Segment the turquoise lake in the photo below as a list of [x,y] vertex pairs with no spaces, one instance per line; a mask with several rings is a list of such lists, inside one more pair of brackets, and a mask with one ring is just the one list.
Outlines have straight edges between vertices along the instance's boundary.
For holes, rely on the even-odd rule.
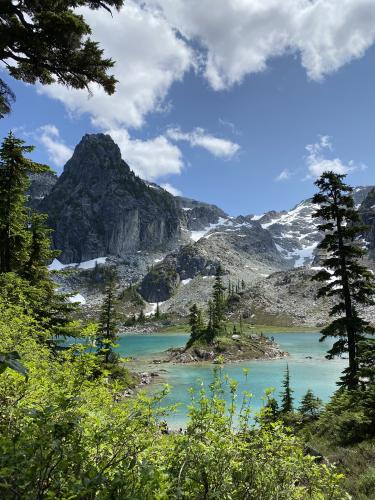
[[[332,343],[327,341],[319,342],[320,333],[275,333],[271,334],[284,350],[290,354],[287,358],[279,360],[269,360],[265,361],[257,360],[226,364],[223,369],[223,373],[238,381],[238,401],[241,402],[241,394],[245,391],[249,391],[253,394],[252,407],[255,411],[263,405],[262,397],[265,389],[274,386],[276,397],[279,393],[287,362],[290,370],[291,384],[294,391],[295,402],[296,406],[305,392],[309,388],[324,401],[328,401],[336,387],[336,382],[348,361],[344,359],[326,360],[325,355]],[[189,388],[198,386],[201,380],[207,385],[212,381],[213,365],[209,364],[184,364],[179,365],[165,364],[156,365],[151,363],[150,359],[158,359],[162,352],[171,347],[184,346],[189,335],[179,334],[130,334],[122,336],[119,342],[119,350],[122,355],[136,358],[131,365],[138,366],[142,370],[153,371],[166,370],[155,380],[172,385],[171,392],[165,400],[165,405],[181,403],[178,413],[168,417],[168,422],[171,427],[179,427],[184,425],[186,419],[187,407],[190,401]],[[243,372],[243,368],[249,368],[249,373],[246,380]]]

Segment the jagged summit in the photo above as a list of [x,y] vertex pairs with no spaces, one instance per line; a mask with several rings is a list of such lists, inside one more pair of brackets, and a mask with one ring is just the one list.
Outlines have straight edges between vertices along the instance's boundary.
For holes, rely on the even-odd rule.
[[136,176],[121,157],[120,150],[109,135],[101,134],[85,135],[75,149],[72,157],[67,163],[62,174],[51,191],[40,204],[39,208],[49,214],[49,222],[54,231],[53,237],[55,247],[63,250],[60,259],[64,263],[85,261],[101,256],[112,255],[122,257],[129,253],[144,249],[157,248],[167,249],[173,247],[180,237],[180,211],[175,202],[173,196],[161,189],[155,189]]
[[75,148],[73,155],[68,161],[65,166],[61,178],[69,176],[72,181],[80,181],[84,179],[95,179],[95,177],[101,178],[108,175],[115,176],[126,176],[133,175],[128,165],[122,160],[120,150],[118,146],[109,135],[99,133],[97,134],[85,134]]

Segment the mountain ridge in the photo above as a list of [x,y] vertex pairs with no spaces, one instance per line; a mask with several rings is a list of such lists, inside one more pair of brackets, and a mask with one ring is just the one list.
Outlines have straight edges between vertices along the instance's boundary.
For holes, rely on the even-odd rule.
[[[317,247],[322,237],[317,228],[318,221],[312,218],[315,208],[310,199],[302,201],[289,210],[267,212],[261,215],[230,216],[217,206],[180,196],[175,197],[156,184],[144,181],[135,175],[128,164],[123,160],[119,149],[109,135],[91,134],[83,137],[59,178],[49,175],[44,186],[42,178],[33,179],[29,194],[31,204],[48,214],[53,233],[54,246],[62,251],[60,259],[63,264],[83,263],[84,273],[77,269],[78,277],[71,279],[59,279],[62,289],[84,291],[88,305],[97,304],[100,293],[86,276],[91,264],[85,265],[85,261],[96,262],[99,257],[101,266],[116,266],[121,286],[138,283],[141,295],[149,303],[162,302],[161,310],[186,315],[191,302],[204,303],[209,297],[212,277],[220,261],[229,282],[245,281],[246,287],[257,289],[270,276],[276,273],[289,273],[300,267],[307,268],[318,262]],[[375,191],[370,185],[354,188],[353,193],[356,205],[365,221],[372,226],[366,236],[371,258],[375,248]]]

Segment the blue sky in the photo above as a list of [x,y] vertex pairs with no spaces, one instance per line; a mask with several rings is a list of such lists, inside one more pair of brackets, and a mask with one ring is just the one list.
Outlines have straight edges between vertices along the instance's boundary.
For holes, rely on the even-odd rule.
[[94,36],[117,62],[115,73],[120,81],[117,94],[109,98],[93,87],[94,96],[90,100],[84,92],[68,90],[57,85],[42,88],[8,80],[17,96],[12,114],[0,122],[2,137],[11,128],[37,147],[34,158],[49,164],[59,172],[84,133],[109,132],[122,149],[123,157],[139,175],[190,197],[217,204],[230,214],[260,213],[268,210],[289,208],[314,192],[313,181],[322,169],[331,168],[348,174],[348,181],[354,185],[375,184],[374,122],[375,118],[375,0],[263,0],[218,0],[216,16],[208,16],[207,0],[191,0],[189,12],[183,0],[149,0],[144,3],[128,0],[126,7],[112,18],[102,13],[84,12],[93,28]]

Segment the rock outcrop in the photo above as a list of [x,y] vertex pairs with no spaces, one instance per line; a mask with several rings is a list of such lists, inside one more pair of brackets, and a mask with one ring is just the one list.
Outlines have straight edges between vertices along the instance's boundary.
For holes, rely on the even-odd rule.
[[[144,277],[140,289],[142,296],[147,300],[151,295],[159,301],[164,301],[172,297],[173,293],[191,289],[190,281],[197,277],[209,277],[215,274],[218,265],[220,262],[228,278],[234,280],[243,280],[248,284],[253,283],[259,279],[275,271],[289,268],[292,264],[280,254],[269,232],[261,227],[259,223],[248,217],[239,217],[235,219],[228,218],[210,230],[196,242],[183,246],[177,251],[170,254]],[[151,279],[156,275],[166,277],[171,275],[170,269],[175,269],[178,276],[173,287],[169,286],[170,296],[164,294],[165,286],[160,286],[160,279],[156,280]],[[191,301],[199,303],[206,299],[207,293],[200,292],[196,298],[192,296]],[[212,284],[208,281],[202,282],[209,290]],[[181,287],[176,287],[181,280]],[[189,300],[186,305],[188,307]]]
[[76,148],[72,157],[65,166],[64,171],[49,194],[42,201],[38,208],[49,214],[49,223],[54,231],[53,236],[54,246],[62,251],[60,260],[65,263],[86,261],[101,256],[113,255],[120,257],[143,250],[161,249],[166,250],[175,247],[181,237],[181,211],[173,196],[161,188],[149,185],[136,176],[122,159],[119,148],[108,135],[100,134],[84,135]]
[[183,197],[176,197],[176,201],[181,209],[184,213],[186,226],[189,231],[198,231],[203,229],[212,224],[217,224],[219,220],[228,218],[228,216],[225,212],[215,205],[205,203]]

